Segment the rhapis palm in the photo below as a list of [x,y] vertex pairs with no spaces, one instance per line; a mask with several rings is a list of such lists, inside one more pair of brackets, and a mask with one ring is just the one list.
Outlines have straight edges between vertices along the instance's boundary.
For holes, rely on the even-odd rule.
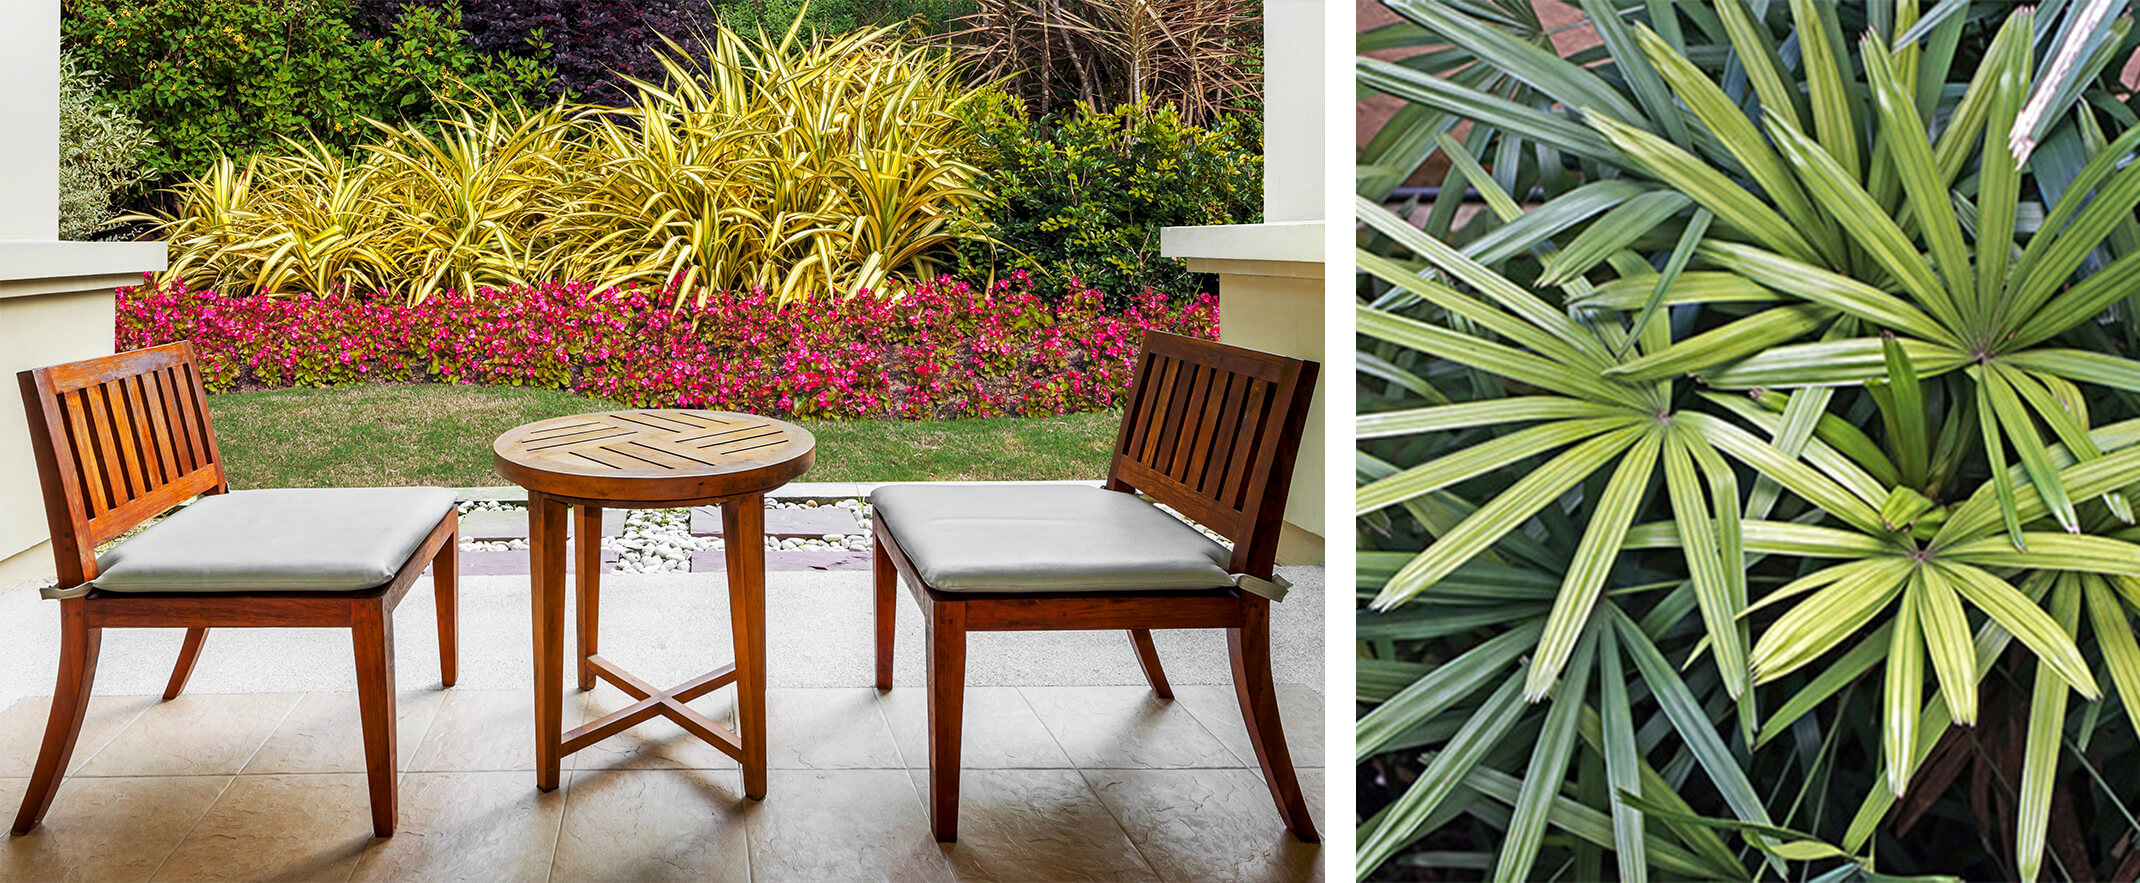
[[[2126,615],[2137,599],[2130,489],[2140,478],[2133,423],[2096,424],[2091,414],[2129,415],[2140,372],[2129,352],[2124,300],[2140,272],[2140,171],[2126,164],[2140,135],[2104,136],[2102,118],[2133,124],[2115,103],[2081,101],[2108,62],[2131,51],[2126,19],[2087,40],[2077,76],[2050,91],[2042,145],[2024,166],[2005,147],[2041,57],[2065,30],[2000,4],[1872,2],[1584,3],[1604,46],[1564,60],[1523,1],[1386,0],[1408,23],[1363,35],[1362,50],[1427,45],[1404,62],[1361,58],[1362,83],[1413,102],[1362,148],[1363,268],[1374,280],[1361,315],[1363,396],[1396,406],[1361,418],[1362,525],[1426,546],[1362,553],[1362,579],[1382,616],[1364,616],[1362,756],[1413,744],[1429,750],[1420,778],[1368,824],[1363,859],[1388,857],[1481,797],[1516,810],[1493,818],[1496,877],[1530,873],[1546,825],[1576,838],[1559,875],[1596,877],[1596,830],[1562,799],[1608,814],[1622,879],[1639,878],[1681,839],[1653,848],[1658,826],[1686,814],[1655,802],[1634,772],[1664,748],[1614,746],[1611,706],[1648,695],[1670,716],[1672,690],[1632,676],[1623,618],[1681,665],[1698,710],[1671,716],[1677,770],[1699,766],[1756,850],[1801,861],[1855,857],[1951,723],[1975,719],[1979,686],[2014,644],[2034,671],[2010,873],[2036,875],[2061,753],[2082,751],[2101,715],[2084,709],[2078,744],[2069,734],[2068,689],[2096,698],[2098,659],[2129,710],[2140,696],[2140,656]],[[1877,698],[1879,778],[1846,828],[1803,811],[1847,764],[1822,749],[1779,761],[1775,741],[1853,742],[1843,718],[1865,693]],[[1395,186],[1436,152],[1454,167],[1437,198],[1384,211]],[[1769,812],[1840,842],[1818,850],[1767,824]],[[1719,742],[1713,719],[1736,706],[1746,745]],[[1468,182],[1494,208],[1466,223],[1457,207]],[[1472,784],[1501,770],[1519,771],[1506,794]],[[1493,636],[1473,652],[1443,653],[1464,632]],[[1536,725],[1530,744],[1491,744]]]

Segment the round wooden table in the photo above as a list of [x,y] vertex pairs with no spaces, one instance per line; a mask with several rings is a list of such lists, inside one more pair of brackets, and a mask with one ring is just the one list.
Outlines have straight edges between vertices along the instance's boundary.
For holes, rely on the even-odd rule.
[[[783,421],[739,413],[696,410],[635,410],[594,413],[539,421],[511,429],[493,442],[494,466],[502,476],[528,489],[534,630],[537,781],[543,792],[557,788],[562,758],[659,715],[667,718],[741,762],[746,796],[762,800],[766,789],[764,591],[764,494],[804,474],[814,461],[814,438],[808,431]],[[721,506],[735,650],[734,662],[669,689],[656,688],[596,654],[603,508],[671,508],[716,503]],[[576,521],[578,687],[591,690],[598,678],[609,682],[638,701],[570,732],[562,732],[562,645],[568,517]],[[685,704],[730,683],[737,687],[738,731],[733,733]]]

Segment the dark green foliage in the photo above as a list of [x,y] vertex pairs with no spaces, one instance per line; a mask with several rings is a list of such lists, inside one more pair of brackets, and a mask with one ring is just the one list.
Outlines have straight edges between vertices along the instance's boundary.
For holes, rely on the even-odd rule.
[[1060,290],[1073,279],[1122,303],[1148,287],[1177,297],[1211,289],[1213,281],[1188,271],[1181,261],[1160,256],[1161,230],[1170,226],[1254,223],[1261,219],[1261,154],[1242,139],[1239,124],[1229,119],[1208,130],[1183,124],[1170,107],[1124,105],[1102,112],[1081,104],[1069,119],[1030,118],[1019,99],[998,95],[978,104],[970,122],[982,145],[973,161],[990,175],[985,187],[997,197],[986,230],[1009,248],[961,245],[961,260],[968,268],[1002,274],[1025,268],[1039,278],[1038,290]]
[[148,160],[163,175],[199,173],[223,153],[239,156],[281,147],[281,137],[315,137],[347,151],[376,135],[364,118],[397,121],[442,116],[441,101],[452,98],[535,96],[552,76],[546,67],[529,59],[484,56],[469,44],[455,8],[412,7],[396,18],[388,32],[374,39],[360,39],[349,22],[347,0],[68,0],[62,23],[63,43],[84,65],[107,76],[107,95],[119,108],[147,124],[157,139]]
[[[710,29],[714,12],[708,0],[458,0],[462,24],[474,49],[486,55],[519,59],[548,66],[557,75],[547,86],[548,95],[616,105],[628,97],[624,77],[659,80],[662,72],[657,56],[666,49],[663,35],[688,43],[691,36]],[[352,19],[363,37],[386,34],[408,9],[452,6],[456,0],[353,0]]]
[[973,0],[714,0],[715,15],[722,25],[747,34],[762,30],[769,34],[777,34],[786,30],[800,14],[804,16],[804,28],[830,34],[903,21],[914,21],[925,33],[941,32],[953,17],[972,12]]

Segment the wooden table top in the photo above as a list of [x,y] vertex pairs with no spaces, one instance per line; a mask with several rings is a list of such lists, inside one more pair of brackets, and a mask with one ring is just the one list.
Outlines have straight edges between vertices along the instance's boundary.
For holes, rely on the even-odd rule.
[[814,437],[805,429],[784,421],[736,412],[649,409],[582,414],[539,421],[508,430],[493,443],[494,463],[500,474],[530,490],[568,498],[612,502],[699,501],[770,490],[804,474],[814,462]]

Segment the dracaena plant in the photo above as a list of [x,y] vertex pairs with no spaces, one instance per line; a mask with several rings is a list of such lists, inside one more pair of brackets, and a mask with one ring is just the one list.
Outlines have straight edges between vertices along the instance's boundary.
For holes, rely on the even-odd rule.
[[[2128,423],[2133,377],[2125,304],[2140,179],[2126,178],[2132,115],[2109,96],[2110,70],[2133,46],[2129,19],[2095,30],[1992,3],[1583,3],[1602,45],[1562,58],[1537,13],[1521,0],[1385,0],[1405,21],[1362,36],[1361,83],[1410,102],[1362,147],[1362,403],[1362,564],[1363,632],[1361,761],[1385,784],[1363,830],[1362,857],[1407,867],[1406,845],[1492,868],[1497,878],[1603,876],[1606,851],[1623,879],[1690,873],[1658,862],[1653,834],[1712,828],[1743,835],[1731,855],[1756,875],[1780,862],[1843,862],[1823,879],[1870,873],[1873,846],[1886,864],[2032,877],[2043,868],[2050,808],[2120,817],[2122,768],[2093,765],[2077,789],[2071,756],[2133,746],[2131,727],[2095,701],[2104,669],[2124,705],[2137,656],[2126,612],[2133,600]],[[1484,266],[1609,346],[1608,364],[1559,358],[1477,306],[1508,301],[1445,257],[1452,252]],[[1963,755],[1980,705],[2026,715],[2026,744],[1989,770],[2014,789],[2004,802],[1935,805]],[[1598,649],[1626,616],[1679,666],[1696,711],[1673,715],[1670,695]],[[1707,511],[1666,476],[1673,438],[1708,446],[1738,481],[1710,487]],[[1919,851],[1889,837],[1927,815],[1974,817],[1987,833]],[[2035,157],[2017,163],[2005,146],[2031,88],[2047,94]],[[1653,698],[1669,719],[1614,747],[1607,712]],[[1697,813],[1658,804],[1628,771],[1654,760]],[[1717,560],[1744,594],[1722,628],[1702,593]],[[2070,844],[2050,867],[2076,879],[2113,871]],[[2068,79],[2045,81],[2035,71],[2064,42],[2084,50]],[[1438,194],[1402,186],[1429,157],[1449,161]],[[1597,532],[1624,531],[1622,551],[1589,559]],[[1512,712],[1501,704],[1539,693],[1562,677],[1543,706]],[[1834,793],[1864,797],[1855,816],[1826,811]],[[1656,451],[1613,441],[1614,433],[1664,436]],[[1610,414],[1670,429],[1583,426]],[[1983,856],[1993,828],[2011,831],[2007,850]],[[2034,683],[2019,705],[2002,698],[2006,682]],[[1543,827],[1573,835],[1562,848],[1531,835]],[[1472,784],[1493,773],[1514,779],[1502,792]],[[1622,475],[1659,462],[1640,487]],[[1471,189],[1493,210],[1461,210]]]

